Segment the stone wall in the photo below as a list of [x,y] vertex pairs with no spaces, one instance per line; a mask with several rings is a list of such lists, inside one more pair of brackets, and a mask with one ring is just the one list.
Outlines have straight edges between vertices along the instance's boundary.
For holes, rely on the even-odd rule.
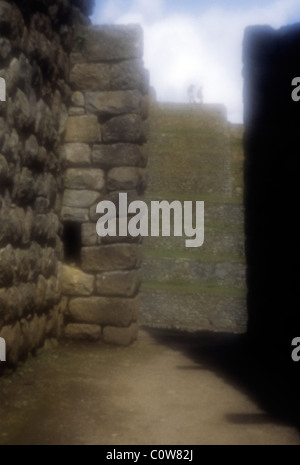
[[65,169],[62,219],[66,232],[66,238],[78,231],[78,242],[69,258],[70,263],[63,267],[63,292],[68,298],[66,336],[72,338],[102,339],[106,342],[126,345],[136,338],[139,303],[138,291],[141,281],[140,269],[142,257],[140,238],[124,237],[99,237],[96,233],[96,222],[100,215],[96,213],[96,204],[103,199],[117,202],[119,192],[127,192],[129,200],[137,199],[145,187],[146,152],[143,146],[147,138],[148,76],[142,66],[142,31],[139,26],[117,27],[101,27],[80,27],[75,38],[75,49],[71,57],[72,65],[70,79],[73,92],[66,129],[65,144],[62,149]]
[[[64,332],[65,321],[67,325],[66,335],[99,338],[103,328],[103,339],[108,342],[130,342],[136,334],[138,274],[141,250],[138,244],[120,243],[116,238],[116,244],[99,243],[95,228],[95,206],[97,201],[107,196],[112,199],[120,188],[134,194],[143,190],[146,158],[142,148],[147,110],[147,76],[142,68],[142,47],[141,30],[137,27],[91,28],[87,15],[91,13],[93,2],[88,0],[54,0],[50,1],[9,2],[0,0],[0,76],[6,80],[6,102],[0,102],[0,336],[6,340],[8,362],[14,364],[42,346],[51,346]],[[82,311],[88,296],[90,300],[84,317]],[[88,324],[95,323],[94,327],[78,325],[78,322]],[[120,326],[129,328],[125,333],[119,330]],[[65,257],[70,263],[64,266]]]

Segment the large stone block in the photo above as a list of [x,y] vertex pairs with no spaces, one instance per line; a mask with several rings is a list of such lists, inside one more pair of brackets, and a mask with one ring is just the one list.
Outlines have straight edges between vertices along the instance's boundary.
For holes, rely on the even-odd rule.
[[83,270],[93,272],[110,271],[131,269],[140,267],[142,260],[142,250],[141,246],[133,244],[115,244],[113,245],[109,245],[94,247],[83,247],[81,250],[81,261]]
[[88,340],[93,342],[99,340],[101,335],[101,327],[97,325],[85,324],[77,324],[71,323],[66,326],[64,334],[66,338],[70,339],[83,340]]
[[85,222],[89,221],[89,209],[71,207],[63,206],[61,212],[61,217],[62,221]]
[[98,244],[100,244],[101,239],[100,238],[97,234],[96,229],[96,224],[94,223],[83,223],[81,226],[81,237],[82,245],[87,246],[94,246]]
[[61,157],[63,162],[66,166],[81,165],[91,165],[91,150],[88,144],[82,143],[66,143],[62,148],[61,153]]
[[73,88],[77,90],[86,91],[104,91],[127,90],[137,89],[143,91],[147,86],[145,83],[145,72],[143,68],[142,60],[138,59],[133,59],[122,62],[106,64],[107,63],[92,63],[76,64],[72,69],[70,75],[70,81]]
[[77,169],[73,168],[69,168],[66,172],[65,177],[65,181],[64,183],[66,188],[71,189],[89,189],[96,190],[100,193],[104,188],[105,184],[104,171],[100,169],[83,168]]
[[62,202],[64,206],[84,208],[84,207],[88,208],[96,202],[97,202],[101,199],[101,195],[98,192],[86,190],[79,190],[65,189]]
[[117,91],[95,92],[86,92],[85,95],[87,112],[94,113],[100,116],[113,116],[122,114],[127,113],[140,113],[141,109],[142,96],[140,92],[136,90],[131,90],[127,91]]
[[136,144],[124,143],[116,143],[118,144],[106,145],[102,145],[94,144],[92,152],[92,159],[94,164],[105,167],[135,166],[139,166],[144,167],[146,164],[147,155],[144,147]]
[[103,332],[103,342],[114,345],[127,346],[129,345],[137,339],[138,331],[138,324],[134,323],[127,328],[120,328],[109,326],[104,327]]
[[140,270],[131,270],[129,271],[121,271],[105,272],[97,276],[96,281],[96,291],[98,295],[117,296],[132,297],[137,293],[141,283],[141,274]]
[[68,313],[72,320],[76,322],[92,324],[98,324],[102,326],[108,325],[120,327],[128,327],[131,323],[136,321],[138,317],[139,307],[139,300],[137,296],[133,299],[125,298],[90,297],[88,298],[78,298],[72,299],[69,303],[69,308]]
[[143,191],[146,185],[146,177],[145,170],[141,168],[131,167],[119,167],[117,168],[113,168],[108,172],[107,181],[107,188],[109,191],[122,190],[136,190],[139,192]]
[[86,274],[77,268],[67,265],[63,265],[62,270],[61,280],[62,284],[62,293],[70,295],[89,295],[93,293],[94,287],[94,281],[95,279],[93,275]]
[[126,60],[132,58],[138,58],[142,57],[143,49],[143,34],[140,25],[130,24],[132,25],[101,25],[90,27],[82,27],[78,29],[75,38],[75,51],[72,55],[72,61],[91,62],[113,61]]
[[102,127],[102,138],[104,142],[130,142],[141,143],[146,141],[145,124],[142,120],[140,116],[135,114],[128,114],[114,117],[108,120]]
[[80,116],[70,116],[67,122],[65,134],[65,142],[85,142],[87,143],[100,141],[100,128],[97,117],[96,115],[82,115]]

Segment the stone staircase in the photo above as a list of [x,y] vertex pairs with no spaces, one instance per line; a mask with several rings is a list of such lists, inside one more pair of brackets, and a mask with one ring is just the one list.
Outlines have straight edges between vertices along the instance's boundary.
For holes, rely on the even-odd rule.
[[244,332],[246,328],[246,300],[242,193],[242,168],[241,133],[230,129],[224,107],[220,105],[198,105],[153,103],[150,116],[151,126],[148,167],[149,177],[146,200],[166,200],[170,202],[174,200],[203,200],[205,207],[205,237],[203,246],[196,248],[185,248],[185,237],[144,237],[143,284],[141,294],[141,324],[148,326],[197,330]]

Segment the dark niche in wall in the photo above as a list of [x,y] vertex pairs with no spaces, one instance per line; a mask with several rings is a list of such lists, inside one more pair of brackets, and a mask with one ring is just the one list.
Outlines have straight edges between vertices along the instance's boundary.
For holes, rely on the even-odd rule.
[[81,240],[81,224],[76,222],[69,221],[64,223],[63,228],[63,236],[62,236],[64,247],[64,258],[67,263],[73,263],[77,264],[80,262]]

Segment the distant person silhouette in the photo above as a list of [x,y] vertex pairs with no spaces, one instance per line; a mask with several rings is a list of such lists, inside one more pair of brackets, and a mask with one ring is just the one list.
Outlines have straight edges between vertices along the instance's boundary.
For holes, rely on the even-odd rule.
[[203,88],[204,87],[200,86],[197,92],[196,97],[197,100],[199,104],[203,104]]
[[187,90],[188,98],[189,103],[196,103],[195,99],[194,90],[195,92],[195,87],[192,83],[188,88]]

